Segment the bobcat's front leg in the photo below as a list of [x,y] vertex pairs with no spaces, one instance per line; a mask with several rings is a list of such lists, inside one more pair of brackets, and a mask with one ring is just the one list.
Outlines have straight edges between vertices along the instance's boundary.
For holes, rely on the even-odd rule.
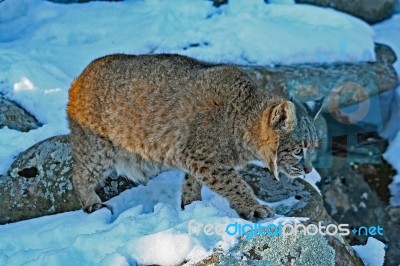
[[211,167],[209,168],[204,166],[199,169],[195,169],[193,175],[201,177],[201,181],[210,188],[228,199],[231,205],[238,213],[242,218],[253,221],[256,221],[263,218],[274,216],[274,210],[264,205],[259,204],[251,188],[233,168],[221,168]]

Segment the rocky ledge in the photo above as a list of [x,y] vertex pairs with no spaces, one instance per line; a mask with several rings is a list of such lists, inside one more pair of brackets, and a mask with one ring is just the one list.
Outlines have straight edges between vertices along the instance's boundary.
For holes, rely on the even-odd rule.
[[289,98],[290,97],[304,101],[309,100],[314,100],[327,96],[324,106],[323,112],[332,112],[336,111],[340,108],[366,100],[380,93],[397,88],[398,80],[397,74],[392,64],[396,61],[396,56],[392,49],[388,46],[380,44],[376,44],[375,48],[376,58],[376,62],[372,62],[356,64],[305,65],[287,66],[278,66],[269,68],[262,66],[243,66],[242,69],[262,88],[275,93]]
[[[3,204],[0,205],[0,224],[12,222],[48,215],[80,209],[81,206],[72,184],[72,160],[69,136],[57,136],[48,139],[36,144],[18,156],[5,176],[0,176],[0,200]],[[123,178],[119,178],[115,175],[107,179],[104,187],[99,188],[97,192],[103,200],[107,200],[117,195],[125,189],[133,187],[133,183]]]

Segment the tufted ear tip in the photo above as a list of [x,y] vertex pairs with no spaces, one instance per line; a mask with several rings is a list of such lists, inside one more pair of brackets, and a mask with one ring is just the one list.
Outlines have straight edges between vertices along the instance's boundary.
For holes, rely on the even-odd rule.
[[322,109],[325,98],[326,97],[323,97],[319,99],[318,100],[310,101],[303,103],[309,115],[315,120],[317,116],[318,116]]

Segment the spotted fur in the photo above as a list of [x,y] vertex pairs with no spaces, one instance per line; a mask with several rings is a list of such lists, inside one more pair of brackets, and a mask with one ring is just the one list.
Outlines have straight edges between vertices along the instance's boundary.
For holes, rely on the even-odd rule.
[[140,56],[117,54],[100,58],[92,62],[71,85],[68,107],[68,118],[70,124],[74,165],[73,182],[85,211],[91,212],[104,206],[94,190],[113,168],[136,182],[146,182],[149,177],[169,168],[179,168],[187,173],[182,192],[182,207],[201,198],[201,186],[205,185],[228,199],[232,207],[244,218],[254,220],[273,215],[273,210],[258,203],[252,190],[235,169],[251,160],[262,160],[276,177],[280,168],[290,175],[298,174],[295,168],[298,164],[287,154],[293,154],[293,147],[288,139],[297,144],[303,141],[302,148],[315,147],[315,129],[312,120],[303,106],[297,102],[289,101],[258,88],[248,76],[236,67],[228,65],[214,65],[177,55],[144,55]]

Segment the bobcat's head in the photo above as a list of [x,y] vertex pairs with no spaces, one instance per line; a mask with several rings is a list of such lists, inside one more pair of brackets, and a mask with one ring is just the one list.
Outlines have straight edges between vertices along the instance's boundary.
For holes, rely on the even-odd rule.
[[296,112],[296,123],[291,132],[287,132],[280,135],[277,157],[278,169],[290,177],[297,177],[312,172],[312,167],[311,156],[313,151],[318,145],[318,138],[314,122],[322,107],[323,99],[302,103],[292,100],[295,106]]
[[321,110],[324,98],[319,100],[302,103],[294,100],[286,101],[269,109],[266,113],[268,114],[267,118],[269,123],[269,127],[276,133],[276,153],[270,155],[266,163],[268,167],[278,180],[278,172],[282,172],[292,178],[301,176],[312,171],[311,155],[313,151],[318,145],[318,138],[314,122],[316,118]]

